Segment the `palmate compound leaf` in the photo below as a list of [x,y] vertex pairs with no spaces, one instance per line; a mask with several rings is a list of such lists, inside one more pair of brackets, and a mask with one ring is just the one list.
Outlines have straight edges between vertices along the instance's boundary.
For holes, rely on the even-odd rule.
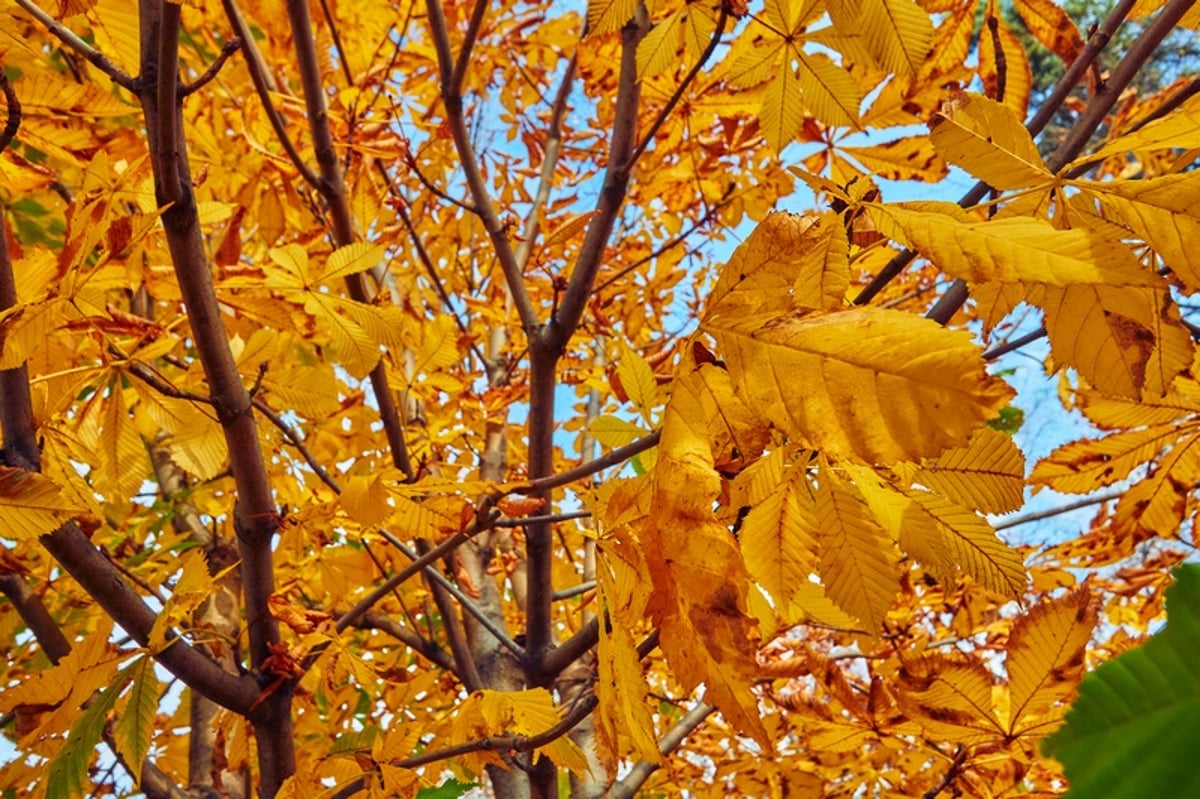
[[1043,751],[1062,762],[1069,780],[1071,799],[1138,799],[1155,796],[1192,796],[1200,794],[1200,769],[1196,768],[1195,754],[1200,744],[1200,661],[1200,566],[1186,563],[1175,570],[1176,583],[1166,591],[1167,622],[1165,628],[1145,644],[1101,665],[1079,685],[1079,696],[1067,714],[1065,725],[1043,743]]
[[[709,381],[710,374],[721,369],[711,365],[697,366],[689,354],[678,367],[666,411],[654,478],[650,513],[641,522],[639,533],[655,587],[647,610],[661,631],[661,646],[674,673],[686,691],[704,682],[707,701],[714,703],[733,726],[770,750],[771,740],[762,724],[756,698],[751,691],[759,631],[747,605],[749,582],[737,544],[727,527],[715,518],[713,507],[722,487],[715,465],[714,446],[725,447],[721,440],[746,412],[729,413],[741,405],[729,386]],[[753,438],[753,433],[734,430],[734,435]]]
[[1013,392],[1004,382],[987,374],[979,349],[965,331],[950,331],[933,322],[900,312],[870,307],[823,314],[788,314],[767,318],[724,313],[707,317],[703,328],[717,339],[719,351],[725,357],[736,393],[759,417],[774,424],[799,443],[841,459],[889,463],[935,456],[947,447],[965,444],[974,430],[1005,407]]
[[846,470],[853,478],[872,514],[904,551],[918,560],[944,583],[952,584],[956,566],[988,589],[1007,597],[1019,597],[1026,585],[1027,579],[1021,556],[1000,540],[986,518],[941,496],[922,490],[897,488],[882,479],[871,468],[847,465]]
[[1043,730],[1049,725],[1057,725],[1057,713],[1045,714],[1045,710],[1071,693],[1084,669],[1086,648],[1097,619],[1097,610],[1086,589],[1080,589],[1036,606],[1018,618],[1009,634],[1006,667],[1009,679],[1009,734],[1013,736]]

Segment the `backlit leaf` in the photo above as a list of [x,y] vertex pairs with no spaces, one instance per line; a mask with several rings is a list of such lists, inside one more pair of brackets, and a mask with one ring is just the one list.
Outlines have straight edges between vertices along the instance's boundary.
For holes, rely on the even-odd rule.
[[966,335],[947,331],[936,324],[897,312],[868,307],[834,313],[741,319],[723,315],[708,319],[705,326],[716,338],[721,352],[729,359],[734,387],[750,408],[808,446],[839,456],[886,462],[937,455],[945,447],[964,444],[973,430],[998,412],[1011,394],[1002,382],[986,375],[978,350]]

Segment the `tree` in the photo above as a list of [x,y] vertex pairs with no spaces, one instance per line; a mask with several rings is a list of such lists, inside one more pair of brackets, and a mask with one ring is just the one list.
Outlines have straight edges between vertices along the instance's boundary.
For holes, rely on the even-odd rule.
[[[16,750],[0,773],[9,793],[272,796],[454,796],[485,780],[496,796],[705,795],[988,795],[1063,791],[1061,768],[1036,748],[1058,725],[1086,665],[1133,648],[1160,612],[1170,569],[1191,547],[1197,406],[1193,333],[1180,302],[1199,288],[1196,154],[1200,139],[1194,77],[1143,97],[1124,93],[1164,36],[1200,21],[1189,0],[1118,4],[1087,37],[1046,0],[1015,4],[1030,33],[1062,61],[1064,75],[1028,122],[1029,62],[995,3],[957,2],[775,0],[771,3],[592,1],[584,16],[552,3],[201,3],[19,0],[4,18],[3,236],[0,240],[0,484],[6,733]],[[988,364],[1046,336],[1062,399],[1105,433],[1067,444],[1034,466],[1028,484],[1081,495],[1099,514],[1088,532],[1041,550],[1006,543],[988,516],[1018,511],[1027,477],[1008,385]],[[1147,21],[1104,81],[1091,81],[1069,132],[1045,160],[1033,141],[1131,14]],[[961,202],[889,202],[873,178],[938,183],[952,164],[981,181]],[[1044,312],[1042,329],[994,341],[1019,303]]]

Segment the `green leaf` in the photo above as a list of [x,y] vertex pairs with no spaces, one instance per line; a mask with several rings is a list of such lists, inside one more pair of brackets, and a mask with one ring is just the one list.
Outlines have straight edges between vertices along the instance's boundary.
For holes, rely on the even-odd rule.
[[[149,751],[158,707],[158,683],[154,670],[153,659],[143,656],[128,667],[127,671],[133,682],[128,704],[115,725],[114,736],[118,751],[128,764],[141,764]],[[140,767],[134,772],[140,775]]]
[[467,791],[478,786],[478,783],[471,782],[469,783],[461,782],[454,778],[450,778],[439,786],[423,788],[417,794],[417,799],[455,799],[465,795]]
[[71,727],[66,742],[48,764],[46,790],[46,799],[69,799],[86,795],[91,785],[88,775],[89,762],[101,739],[107,715],[112,709],[117,698],[131,678],[131,667],[127,667],[118,674],[113,684],[97,695]]
[[1142,646],[1102,665],[1081,683],[1078,698],[1068,713],[1063,727],[1043,742],[1043,752],[1063,762],[1070,784],[1069,799],[1138,799],[1155,796],[1200,796],[1200,771],[1194,758],[1200,743],[1200,673],[1194,666],[1200,659],[1200,565],[1182,565],[1174,571],[1176,582],[1166,593],[1168,617],[1166,628]]

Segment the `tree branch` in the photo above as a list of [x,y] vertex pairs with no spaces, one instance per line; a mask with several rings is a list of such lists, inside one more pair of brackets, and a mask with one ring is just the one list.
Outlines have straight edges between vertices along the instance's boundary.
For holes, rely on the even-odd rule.
[[[1072,126],[1066,138],[1046,161],[1049,170],[1056,173],[1083,151],[1125,88],[1149,59],[1159,44],[1175,27],[1177,22],[1194,4],[1196,0],[1169,0],[1157,17],[1144,29]],[[945,325],[968,299],[969,293],[965,281],[956,280],[928,313],[926,317]]]
[[51,663],[56,664],[71,651],[71,645],[62,632],[58,624],[52,617],[39,596],[34,592],[26,580],[18,574],[10,573],[0,573],[0,589],[33,635]]
[[488,4],[488,0],[476,0],[463,42],[451,76],[450,85],[452,92],[456,95],[460,95],[473,48],[481,28]]
[[530,494],[563,486],[591,476],[609,467],[621,464],[635,456],[658,445],[661,437],[661,430],[656,430],[630,443],[615,449],[600,457],[563,472],[530,481],[525,485],[512,489],[510,493]]
[[446,107],[447,121],[476,208],[492,243],[523,326],[529,335],[534,335],[541,324],[525,284],[523,271],[517,261],[504,227],[494,207],[479,166],[478,159],[471,142],[463,114],[462,96],[454,85],[454,64],[445,17],[440,0],[426,0],[431,35],[437,56],[441,83],[442,100]]
[[275,88],[264,59],[235,0],[222,0],[226,15],[242,44],[242,49],[251,79],[272,129],[290,161],[304,180],[315,189],[320,189],[320,180],[300,155],[287,133],[284,121],[271,99],[270,94]]
[[22,117],[21,106],[18,97],[1,65],[0,66],[0,91],[6,100],[6,120],[4,129],[0,134],[0,153],[7,149],[15,137],[19,129]]
[[622,27],[622,52],[612,133],[605,176],[593,217],[589,223],[562,300],[546,335],[546,346],[557,355],[567,344],[579,324],[618,214],[624,201],[630,177],[637,130],[640,95],[640,85],[637,74],[637,47],[649,27],[644,8],[640,6],[637,18]]
[[[329,205],[332,218],[334,244],[339,247],[347,246],[356,240],[352,215],[348,204],[342,170],[333,141],[325,102],[324,87],[317,55],[307,0],[288,0],[287,5],[309,123],[320,174],[318,190]],[[415,478],[404,434],[404,426],[388,381],[386,365],[382,357],[369,374],[369,378],[394,464],[410,481]],[[352,300],[362,303],[369,301],[364,274],[357,273],[345,276],[345,284]]]
[[40,23],[56,38],[96,67],[117,84],[133,93],[137,91],[136,84],[133,78],[121,70],[117,65],[47,13],[31,0],[16,0],[17,4],[31,15]]
[[[269,611],[268,600],[274,589],[272,538],[278,529],[279,519],[258,435],[250,398],[237,369],[215,292],[197,212],[182,124],[182,109],[178,94],[179,5],[142,0],[138,11],[141,30],[142,78],[151,78],[139,97],[144,111],[156,194],[159,206],[170,206],[160,215],[176,277],[188,314],[194,343],[210,388],[213,405],[224,434],[237,491],[233,514],[242,563],[241,568],[252,667],[261,671],[280,639],[277,621]],[[262,794],[270,798],[295,768],[291,712],[291,691],[290,685],[259,700],[251,716],[256,733]]]
[[[678,722],[664,735],[659,744],[659,751],[665,756],[674,751],[688,735],[704,722],[716,710],[716,706],[700,703],[687,712],[682,719]],[[657,762],[641,761],[633,766],[629,774],[617,782],[605,795],[606,799],[631,799],[653,773],[662,766]]]
[[[1061,109],[1063,104],[1096,59],[1106,46],[1117,29],[1128,15],[1137,0],[1120,0],[1097,30],[1090,36],[1088,41],[1040,106],[1038,111],[1026,126],[1031,135],[1036,137]],[[860,291],[854,302],[859,305],[867,303],[906,268],[916,257],[916,252],[905,248],[889,261],[869,284]],[[975,205],[987,195],[989,188],[983,181],[978,181],[958,202],[963,208]]]
[[180,90],[180,96],[185,97],[199,90],[214,80],[233,53],[240,49],[242,45],[242,38],[234,36],[223,44],[217,57],[214,61],[193,83],[183,85]]
[[563,139],[562,130],[571,91],[577,71],[578,53],[573,53],[568,63],[552,104],[551,116],[547,128],[545,150],[537,189],[526,217],[516,255],[517,262],[522,269],[527,265],[539,233],[541,212],[549,200],[562,148]]

